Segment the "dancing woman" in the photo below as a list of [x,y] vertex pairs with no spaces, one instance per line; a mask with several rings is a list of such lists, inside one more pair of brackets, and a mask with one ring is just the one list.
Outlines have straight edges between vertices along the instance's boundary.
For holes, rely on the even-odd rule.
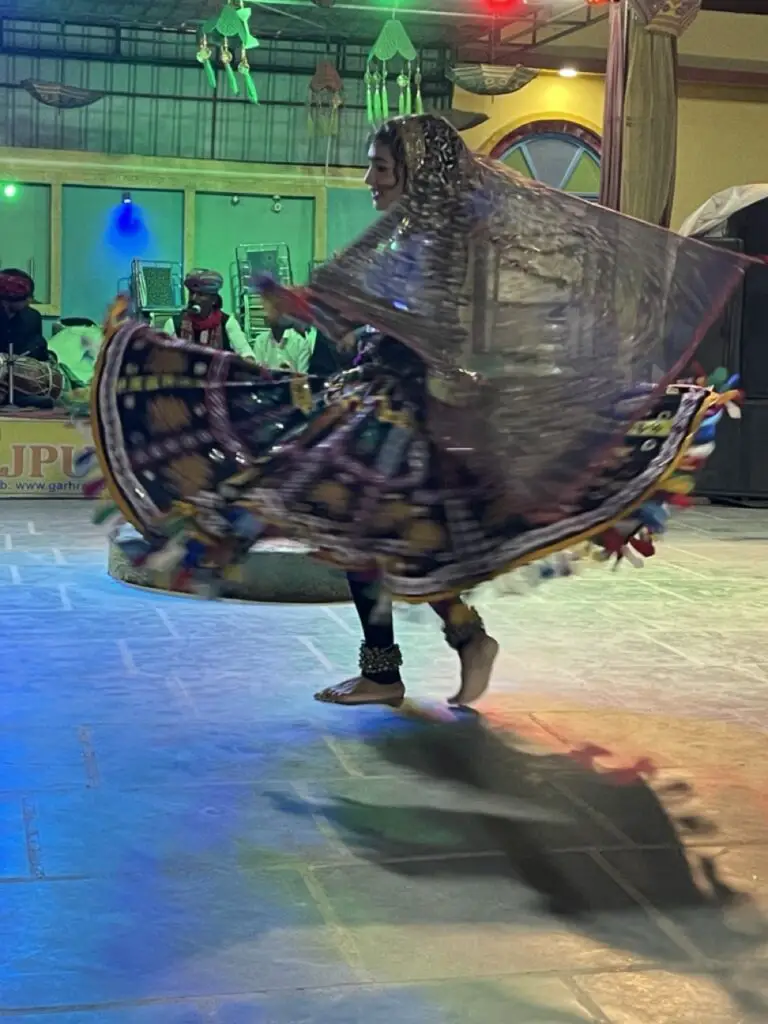
[[[551,191],[470,155],[453,129],[440,118],[419,115],[385,125],[373,145],[367,180],[383,216],[359,240],[317,272],[309,289],[292,293],[265,283],[265,290],[283,311],[339,340],[364,323],[371,328],[355,369],[332,381],[318,406],[310,409],[306,381],[298,376],[264,377],[235,357],[168,340],[131,321],[114,327],[97,367],[93,415],[97,446],[108,487],[126,518],[151,524],[165,566],[175,559],[181,573],[204,575],[236,558],[265,523],[303,541],[347,572],[365,636],[359,676],[317,696],[337,703],[399,703],[404,693],[388,598],[432,604],[462,662],[461,703],[476,699],[487,685],[497,646],[459,596],[488,579],[588,540],[616,556],[650,552],[649,533],[662,527],[669,497],[690,486],[689,474],[711,450],[711,433],[727,398],[695,384],[667,388],[738,281],[743,265],[738,258]],[[654,365],[658,384],[639,383]]]

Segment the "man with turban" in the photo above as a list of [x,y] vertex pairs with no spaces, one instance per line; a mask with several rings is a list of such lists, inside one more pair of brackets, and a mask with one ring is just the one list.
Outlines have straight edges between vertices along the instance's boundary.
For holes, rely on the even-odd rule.
[[166,333],[194,343],[215,349],[231,351],[242,357],[253,360],[253,353],[247,339],[235,317],[223,311],[220,293],[223,283],[222,275],[213,270],[195,269],[190,272],[184,280],[189,296],[187,308],[180,314],[168,320],[163,328]]
[[12,348],[14,356],[25,356],[44,362],[48,361],[49,357],[48,347],[43,334],[43,324],[41,314],[30,306],[34,293],[34,281],[26,272],[15,268],[8,268],[0,271],[0,354],[9,354]]

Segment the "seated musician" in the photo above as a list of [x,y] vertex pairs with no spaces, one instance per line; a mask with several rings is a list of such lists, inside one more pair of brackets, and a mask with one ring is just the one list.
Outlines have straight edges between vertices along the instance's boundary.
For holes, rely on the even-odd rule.
[[218,272],[204,269],[191,270],[183,282],[189,293],[187,308],[181,313],[167,320],[163,328],[166,333],[191,342],[217,349],[234,352],[242,357],[253,360],[253,353],[246,337],[235,317],[223,311],[220,293],[224,280]]
[[45,362],[49,361],[49,353],[47,344],[43,334],[43,322],[40,313],[30,305],[33,298],[35,283],[28,273],[15,268],[0,269],[0,354],[8,354],[12,351],[15,357],[23,356]]
[[321,387],[323,382],[341,369],[340,361],[334,346],[312,326],[301,323],[297,320],[281,315],[268,299],[264,299],[264,308],[269,329],[259,333],[253,344],[253,356],[260,365],[270,369],[286,369],[308,374]]

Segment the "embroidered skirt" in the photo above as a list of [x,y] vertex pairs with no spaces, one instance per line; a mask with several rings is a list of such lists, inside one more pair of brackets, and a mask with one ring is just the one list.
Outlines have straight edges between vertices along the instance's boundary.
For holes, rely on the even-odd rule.
[[423,388],[382,367],[344,375],[314,404],[305,378],[288,374],[263,376],[252,366],[230,356],[158,337],[141,325],[127,324],[105,345],[96,374],[92,425],[106,483],[125,517],[162,547],[171,536],[184,571],[207,571],[242,556],[250,541],[266,529],[307,543],[322,557],[345,569],[377,568],[395,598],[424,602],[468,590],[502,573],[590,539],[619,554],[631,538],[662,526],[669,494],[690,488],[690,481],[681,483],[680,469],[695,469],[712,447],[709,441],[722,399],[705,386],[672,386],[627,435],[616,464],[598,474],[575,507],[546,524],[513,515],[490,481],[477,478],[455,453],[443,451],[430,439],[423,419]]

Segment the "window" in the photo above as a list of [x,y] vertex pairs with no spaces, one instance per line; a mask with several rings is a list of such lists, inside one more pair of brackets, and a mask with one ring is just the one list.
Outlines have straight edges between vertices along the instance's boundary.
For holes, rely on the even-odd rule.
[[508,135],[495,146],[491,155],[525,176],[592,201],[598,199],[600,178],[600,139],[591,131],[573,123],[561,121],[540,121],[527,124]]

